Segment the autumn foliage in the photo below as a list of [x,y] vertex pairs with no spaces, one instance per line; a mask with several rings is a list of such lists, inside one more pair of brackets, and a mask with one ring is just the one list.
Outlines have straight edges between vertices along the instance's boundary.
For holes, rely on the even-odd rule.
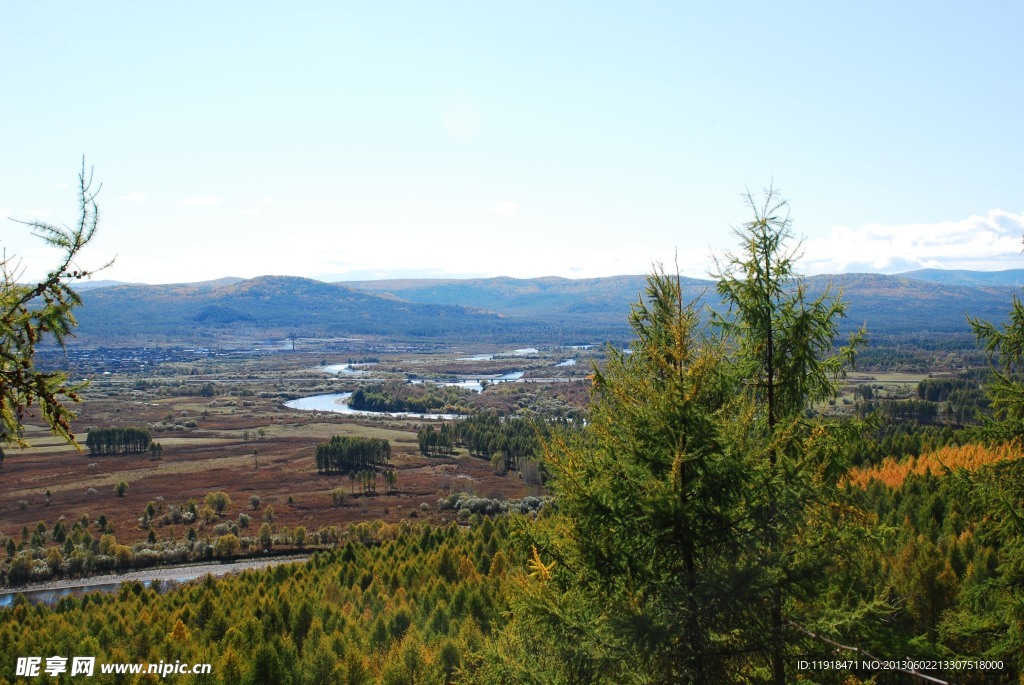
[[1005,443],[997,446],[988,446],[980,444],[952,445],[944,446],[916,457],[897,460],[887,457],[880,465],[853,469],[849,475],[849,481],[855,485],[865,488],[873,481],[878,481],[891,488],[900,488],[910,474],[924,475],[928,471],[936,475],[952,470],[962,469],[968,471],[974,471],[988,464],[1017,459],[1023,456],[1021,446],[1015,443]]

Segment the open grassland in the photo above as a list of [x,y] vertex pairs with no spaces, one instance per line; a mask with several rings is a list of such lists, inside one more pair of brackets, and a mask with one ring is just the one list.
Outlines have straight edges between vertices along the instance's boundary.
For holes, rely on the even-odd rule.
[[[162,506],[185,505],[192,499],[201,504],[207,492],[226,491],[232,503],[210,524],[236,519],[241,512],[253,517],[256,528],[271,507],[275,527],[314,529],[372,519],[396,521],[412,517],[440,524],[445,517],[436,507],[437,499],[459,491],[502,500],[537,493],[537,488],[525,485],[516,473],[497,477],[489,463],[458,450],[452,458],[425,458],[419,454],[415,421],[353,417],[286,409],[279,398],[198,397],[194,396],[144,397],[137,390],[112,393],[103,388],[87,394],[74,428],[83,446],[89,426],[167,426],[152,436],[163,448],[161,460],[152,460],[150,453],[94,456],[60,442],[41,428],[29,426],[25,436],[32,448],[8,450],[0,475],[0,532],[19,539],[23,526],[34,527],[39,522],[73,521],[105,515],[123,544],[144,540],[148,533],[138,522],[150,501]],[[345,475],[319,475],[314,460],[316,446],[335,435],[381,438],[390,441],[398,488],[395,492],[360,495],[358,485]],[[184,536],[187,526],[156,527],[157,539]],[[129,485],[125,496],[116,496],[115,485],[122,481]],[[342,504],[336,503],[338,491],[345,494]],[[259,497],[259,506],[251,506],[250,497]],[[199,534],[206,524],[198,522]]]
[[[457,449],[453,458],[425,458],[418,453],[417,420],[357,417],[287,409],[285,400],[305,395],[346,391],[407,378],[486,378],[522,370],[528,382],[494,384],[471,398],[477,408],[507,412],[528,411],[555,416],[588,403],[590,384],[586,377],[602,351],[553,348],[516,355],[509,346],[483,349],[376,349],[339,356],[318,350],[221,357],[215,355],[103,372],[105,362],[81,373],[92,378],[73,428],[83,446],[90,427],[146,427],[163,448],[161,460],[153,461],[149,454],[93,456],[65,444],[39,426],[29,426],[25,436],[31,448],[9,450],[0,475],[0,532],[16,537],[39,522],[73,521],[105,515],[123,542],[141,541],[148,533],[138,522],[149,501],[168,506],[201,502],[208,492],[226,491],[232,502],[218,521],[249,514],[257,525],[268,506],[273,508],[275,526],[316,528],[370,519],[397,520],[413,517],[439,522],[443,517],[436,507],[437,499],[459,491],[503,500],[540,492],[513,474],[498,477],[489,463]],[[318,475],[314,461],[316,446],[336,435],[386,439],[391,445],[398,492],[359,496],[357,484],[344,475]],[[881,396],[908,396],[929,373],[850,373],[837,406],[853,405],[855,387],[871,384]],[[325,373],[324,366],[353,364],[356,372]],[[160,539],[185,533],[181,527],[155,530]],[[123,497],[116,496],[114,486],[122,481],[129,486]],[[884,476],[855,473],[854,480]],[[255,509],[248,502],[254,495],[261,501]],[[578,364],[558,366],[570,357]],[[339,491],[347,495],[338,505]]]

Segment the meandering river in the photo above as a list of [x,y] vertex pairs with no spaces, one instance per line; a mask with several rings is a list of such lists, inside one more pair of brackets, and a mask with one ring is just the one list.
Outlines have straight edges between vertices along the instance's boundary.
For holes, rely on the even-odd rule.
[[[383,416],[399,418],[410,418],[428,420],[449,420],[462,417],[457,414],[402,412],[384,412],[354,409],[347,404],[347,400],[353,394],[350,392],[310,396],[288,401],[284,403],[288,408],[306,411],[316,411],[366,416]],[[463,378],[453,381],[439,381],[436,385],[460,387],[479,392],[483,389],[481,379]],[[514,371],[491,378],[485,379],[489,384],[522,381],[525,371]],[[347,373],[348,364],[325,367],[321,370],[331,373]],[[416,384],[434,381],[424,381],[417,378],[407,381]]]
[[[427,420],[447,420],[461,418],[456,414],[401,412],[383,412],[353,409],[346,403],[352,392],[323,394],[305,397],[285,402],[286,407],[298,410],[327,412],[351,415],[422,419]],[[451,381],[425,381],[421,379],[408,379],[407,382],[418,384],[426,382],[432,382],[442,386],[459,387],[478,392],[483,390],[483,382],[490,384],[513,382],[523,382],[525,371],[514,371],[492,377],[464,377]],[[362,375],[367,382],[374,380],[367,369],[355,369],[352,364],[335,364],[322,367],[321,371],[337,375]],[[539,353],[537,348],[523,348],[502,354],[484,354],[459,358],[460,361],[478,361],[491,360],[498,356],[526,356]],[[574,359],[567,359],[553,366],[558,367],[574,366],[578,362]]]
[[294,409],[309,411],[316,411],[338,413],[351,415],[374,416],[386,416],[400,418],[412,418],[432,420],[448,420],[457,418],[461,415],[453,414],[417,413],[413,412],[382,412],[354,409],[348,406],[347,401],[352,394],[351,392],[319,395],[301,398],[285,402],[285,406]]

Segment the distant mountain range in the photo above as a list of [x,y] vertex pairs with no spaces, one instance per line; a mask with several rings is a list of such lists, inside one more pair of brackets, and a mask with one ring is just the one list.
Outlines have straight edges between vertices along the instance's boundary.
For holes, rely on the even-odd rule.
[[996,271],[943,270],[938,269],[925,269],[906,272],[898,275],[907,278],[948,285],[1009,287],[1018,288],[1024,286],[1024,269],[1019,269]]
[[[515,284],[532,283],[540,290],[566,283],[576,284],[578,291],[585,292],[592,284],[604,287],[604,283],[625,282],[631,284],[638,278],[642,280],[644,276],[613,276],[604,278],[584,279],[568,279],[557,277],[549,277],[530,279],[499,278],[481,279],[401,279],[362,281],[343,281],[335,283],[371,292],[389,291],[393,289],[414,289],[429,290],[439,294],[459,291],[461,288],[451,288],[452,285],[492,283],[507,283],[514,289]],[[989,271],[922,269],[893,274],[897,277],[949,285],[1007,287],[1024,287],[1024,269]],[[85,281],[76,284],[76,288],[82,291],[121,285],[146,285],[141,283],[130,283],[112,280]],[[216,280],[179,284],[196,287],[211,287],[234,284],[247,279],[236,277],[224,277]],[[684,279],[696,282],[706,282],[699,279]]]
[[264,276],[252,279],[175,285],[116,285],[82,292],[83,305],[76,313],[79,339],[91,341],[153,340],[158,341],[254,337],[375,335],[428,339],[445,338],[468,327],[498,333],[506,324],[499,315],[460,306],[406,302],[392,296],[366,293],[341,285],[294,277]]
[[[295,277],[265,276],[247,280],[230,278],[200,283],[172,285],[114,285],[81,289],[84,306],[77,311],[82,342],[197,341],[230,338],[377,336],[402,339],[550,343],[627,339],[630,306],[645,289],[645,275],[627,275],[590,279],[541,278],[437,279],[328,283]],[[830,283],[842,289],[848,304],[848,328],[866,323],[872,336],[908,336],[916,338],[968,333],[965,314],[1001,321],[1009,309],[1013,288],[1024,279],[1024,270],[986,273],[925,270],[904,275],[848,274],[807,278],[811,292],[820,292]],[[683,278],[685,298],[719,305],[713,281]]]
[[[365,292],[396,297],[410,302],[435,304],[442,303],[472,307],[499,313],[505,316],[539,320],[580,319],[617,327],[625,326],[631,303],[644,291],[646,275],[624,275],[589,279],[571,279],[556,277],[525,279],[506,278],[466,279],[383,280],[345,282],[348,286]],[[684,287],[691,299],[714,287],[713,282],[683,277]]]
[[[76,290],[81,292],[103,288],[125,285],[148,285],[143,283],[131,283],[113,280],[82,280],[74,284]],[[224,277],[222,278],[208,281],[180,284],[198,288],[207,288],[233,284],[245,280],[245,279],[237,277]]]

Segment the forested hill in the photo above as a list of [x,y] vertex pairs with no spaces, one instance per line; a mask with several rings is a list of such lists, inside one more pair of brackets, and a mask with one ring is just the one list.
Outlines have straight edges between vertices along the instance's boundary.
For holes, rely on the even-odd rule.
[[252,279],[173,285],[121,285],[82,291],[83,306],[75,311],[79,324],[76,334],[82,342],[122,342],[219,339],[225,337],[268,337],[298,335],[303,337],[365,335],[418,339],[521,340],[558,341],[581,335],[585,340],[608,332],[585,322],[572,321],[561,323],[514,319],[474,308],[450,304],[408,302],[387,294],[370,294],[342,285],[301,278],[280,276],[264,276]]
[[968,333],[967,315],[994,321],[1003,321],[1012,299],[1013,287],[974,287],[934,283],[897,276],[861,273],[809,277],[808,283],[812,292],[819,292],[830,283],[841,289],[849,305],[847,323],[858,325],[866,322],[870,332],[886,335],[915,334],[922,335]]
[[[84,306],[77,310],[79,338],[86,342],[197,340],[227,336],[383,336],[406,339],[549,343],[588,342],[629,337],[625,318],[644,286],[644,275],[577,280],[558,278],[522,279],[419,280],[328,283],[302,278],[273,276],[182,285],[118,285],[82,291]],[[818,293],[830,282],[842,288],[849,305],[848,325],[867,324],[872,336],[925,336],[959,334],[968,337],[965,313],[999,322],[1008,310],[1013,291],[1010,287],[949,285],[893,276],[868,274],[809,277],[810,293]],[[682,281],[684,297],[692,301],[702,298],[714,307],[718,301],[713,281],[687,278]]]
[[[502,278],[455,280],[391,280],[351,282],[346,285],[368,292],[391,295],[414,302],[459,304],[489,310],[506,315],[538,320],[583,317],[611,325],[625,320],[631,304],[643,290],[646,276],[630,275],[578,280],[559,278],[520,279]],[[840,274],[808,277],[810,294],[817,294],[830,284],[841,289],[849,305],[847,322],[852,326],[867,323],[870,331],[887,335],[907,333],[942,334],[969,332],[964,314],[995,320],[1003,319],[1011,301],[1012,288],[999,286],[967,286],[930,282],[898,276],[874,274]],[[718,302],[714,281],[683,277],[681,285],[684,297],[690,300],[701,298],[714,307]]]
[[[527,279],[506,278],[463,279],[386,280],[350,282],[344,284],[356,289],[371,293],[392,295],[412,302],[438,304],[454,304],[478,308],[512,316],[530,319],[561,319],[565,317],[584,317],[590,320],[624,328],[630,306],[645,289],[646,275],[623,275],[600,278],[574,279],[555,277]],[[715,285],[709,281],[684,278],[683,287],[693,299],[709,290],[713,293]]]
[[996,271],[945,270],[939,269],[925,269],[906,272],[898,275],[905,278],[947,285],[1002,287],[1019,287],[1024,286],[1024,269],[1016,269]]

